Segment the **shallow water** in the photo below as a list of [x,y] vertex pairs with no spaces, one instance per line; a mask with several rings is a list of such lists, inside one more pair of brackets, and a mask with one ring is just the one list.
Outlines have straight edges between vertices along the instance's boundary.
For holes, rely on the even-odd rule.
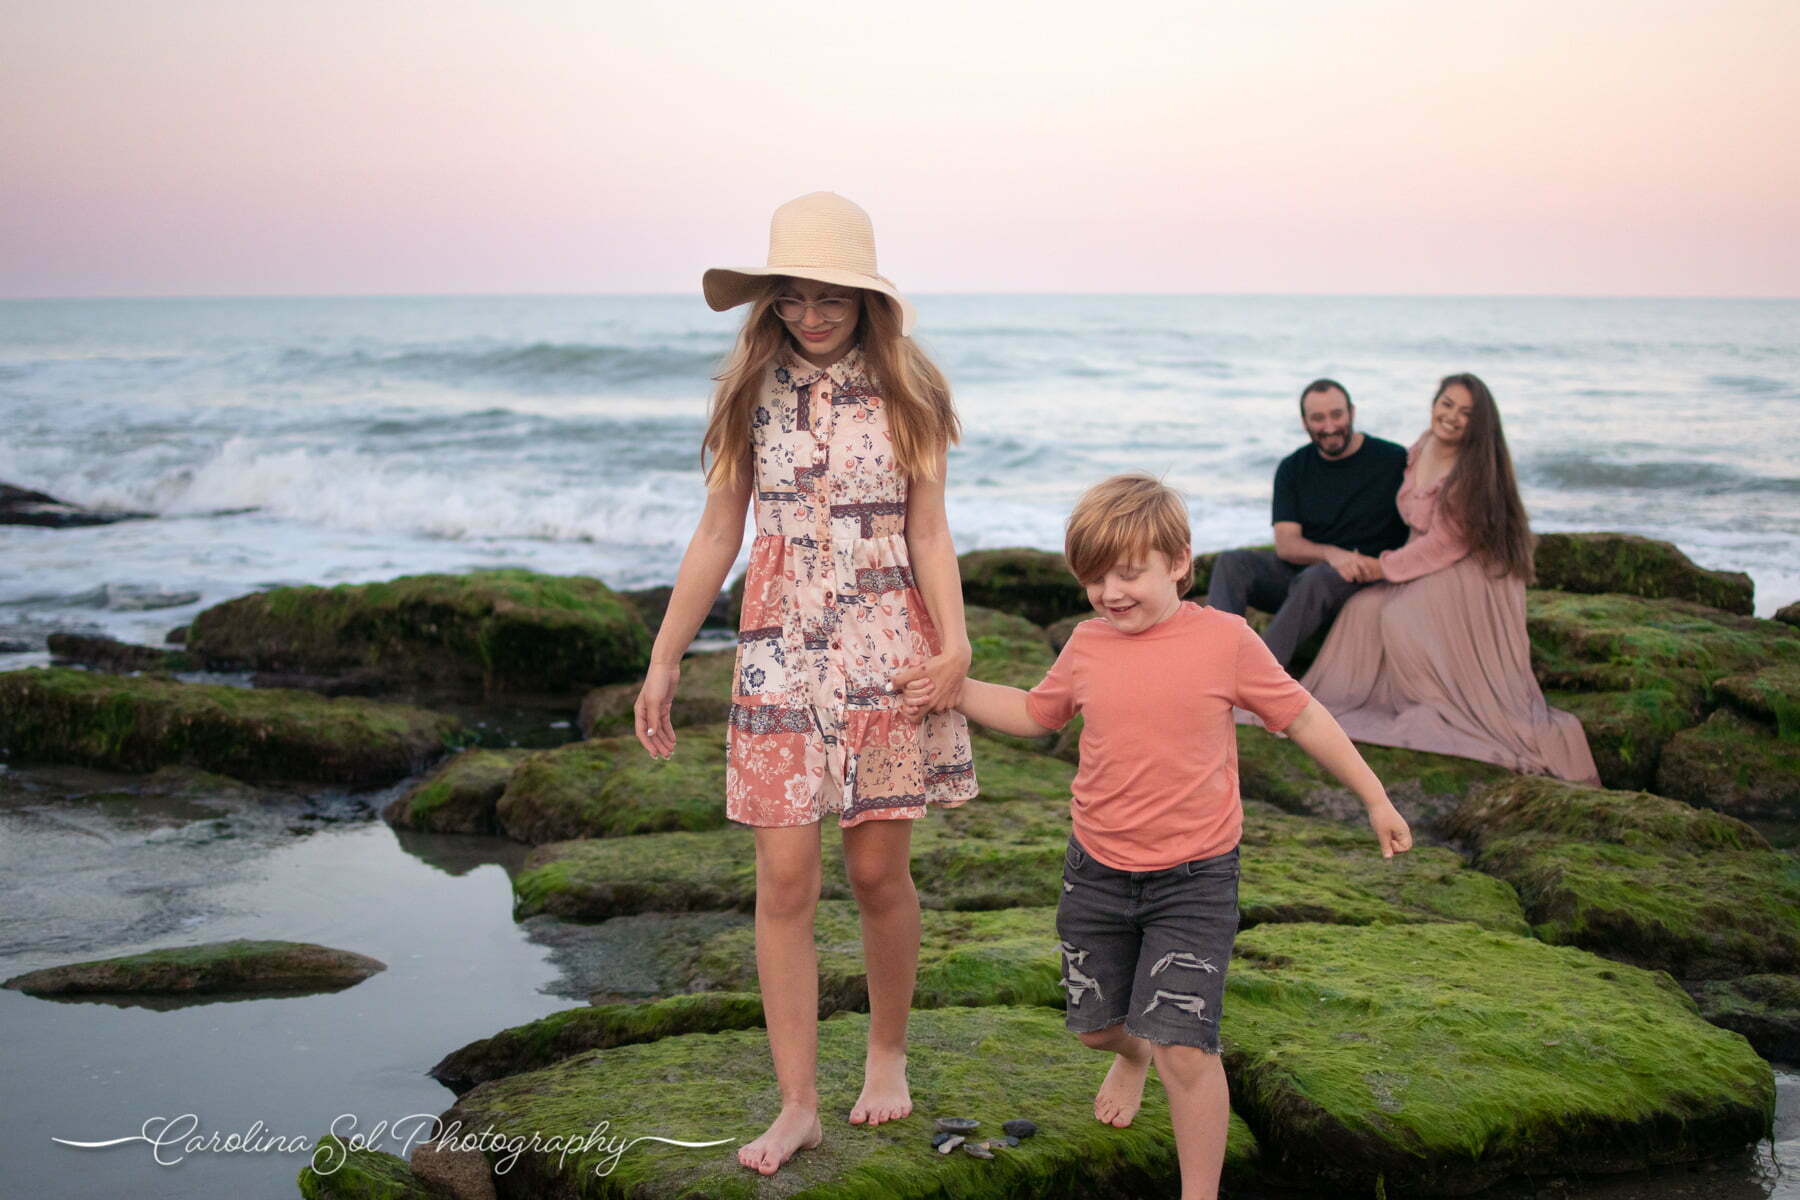
[[[55,1002],[0,989],[0,1107],[10,1118],[0,1164],[5,1194],[52,1200],[129,1196],[157,1200],[293,1196],[305,1153],[197,1153],[162,1167],[144,1142],[80,1150],[50,1140],[101,1141],[137,1135],[148,1120],[193,1114],[197,1133],[244,1134],[261,1121],[260,1137],[312,1138],[351,1117],[360,1129],[446,1109],[454,1096],[423,1073],[446,1053],[473,1040],[564,1008],[595,991],[625,997],[661,991],[654,950],[684,918],[634,917],[595,927],[512,920],[510,879],[528,850],[504,839],[398,833],[374,818],[357,798],[249,793],[189,799],[136,794],[137,781],[90,771],[0,771],[0,977],[73,961],[238,937],[310,941],[372,955],[389,969],[337,993],[206,1003],[164,1010],[102,1002]],[[1788,1200],[1800,1199],[1800,1071],[1783,1069],[1775,1146],[1713,1162],[1606,1180],[1516,1180],[1484,1195],[1503,1200]],[[745,918],[715,914],[697,919],[722,926]],[[606,1114],[622,1128],[635,1114]]]

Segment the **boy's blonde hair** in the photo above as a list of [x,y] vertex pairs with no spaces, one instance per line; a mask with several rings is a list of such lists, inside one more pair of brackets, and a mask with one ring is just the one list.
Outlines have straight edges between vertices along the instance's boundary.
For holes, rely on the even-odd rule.
[[1162,553],[1174,564],[1185,559],[1187,571],[1179,584],[1178,594],[1185,595],[1193,583],[1193,562],[1190,556],[1191,535],[1185,503],[1176,491],[1144,472],[1113,476],[1084,492],[1067,521],[1064,553],[1071,571],[1083,584],[1101,577],[1118,562],[1134,561],[1152,549]]

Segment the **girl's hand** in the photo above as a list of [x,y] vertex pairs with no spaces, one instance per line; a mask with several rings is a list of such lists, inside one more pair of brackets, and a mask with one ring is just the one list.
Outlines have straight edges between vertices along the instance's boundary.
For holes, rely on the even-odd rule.
[[674,753],[676,741],[671,721],[671,704],[680,676],[679,666],[652,663],[647,670],[645,680],[634,704],[635,731],[639,741],[652,757],[666,759]]
[[932,684],[923,666],[915,665],[896,673],[890,680],[891,689],[902,696],[902,712],[907,718],[916,722],[922,720],[929,710],[932,693]]
[[1407,823],[1389,801],[1385,800],[1369,809],[1369,821],[1384,858],[1390,858],[1397,853],[1404,853],[1412,847],[1412,836]]
[[929,711],[934,713],[941,712],[954,708],[960,698],[963,684],[971,662],[971,654],[965,650],[961,652],[947,652],[927,660],[923,667],[931,683],[931,694],[929,698]]

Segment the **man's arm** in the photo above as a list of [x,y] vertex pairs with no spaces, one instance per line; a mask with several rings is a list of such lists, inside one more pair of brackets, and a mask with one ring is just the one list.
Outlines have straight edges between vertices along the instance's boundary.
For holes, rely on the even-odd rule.
[[1368,812],[1368,818],[1384,857],[1411,849],[1412,839],[1407,823],[1394,808],[1383,787],[1356,748],[1326,708],[1315,699],[1282,731],[1338,780],[1355,793]]
[[1345,548],[1314,542],[1303,536],[1301,523],[1284,521],[1273,524],[1275,553],[1282,560],[1296,566],[1306,566],[1321,562],[1330,563],[1346,581],[1369,582],[1382,578],[1380,563],[1375,559]]

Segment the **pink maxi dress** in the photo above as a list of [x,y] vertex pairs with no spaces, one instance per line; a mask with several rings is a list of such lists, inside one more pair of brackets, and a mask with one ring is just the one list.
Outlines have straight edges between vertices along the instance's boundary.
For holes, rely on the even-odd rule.
[[804,826],[834,813],[845,828],[867,819],[918,818],[930,803],[953,808],[977,792],[966,718],[953,710],[908,721],[887,685],[893,673],[937,654],[942,644],[912,575],[905,536],[909,479],[895,467],[886,411],[859,349],[824,369],[782,355],[770,368],[752,418],[755,537],[748,565],[727,738],[727,816],[753,826]]
[[1442,481],[1420,490],[1413,482],[1420,443],[1413,444],[1396,505],[1413,532],[1406,546],[1380,555],[1385,581],[1361,589],[1345,603],[1320,653],[1301,683],[1335,718],[1353,740],[1471,758],[1521,772],[1598,785],[1598,775],[1583,728],[1575,715],[1548,706],[1532,672],[1526,623],[1524,583],[1515,576],[1495,577],[1470,551],[1456,522],[1438,507]]

